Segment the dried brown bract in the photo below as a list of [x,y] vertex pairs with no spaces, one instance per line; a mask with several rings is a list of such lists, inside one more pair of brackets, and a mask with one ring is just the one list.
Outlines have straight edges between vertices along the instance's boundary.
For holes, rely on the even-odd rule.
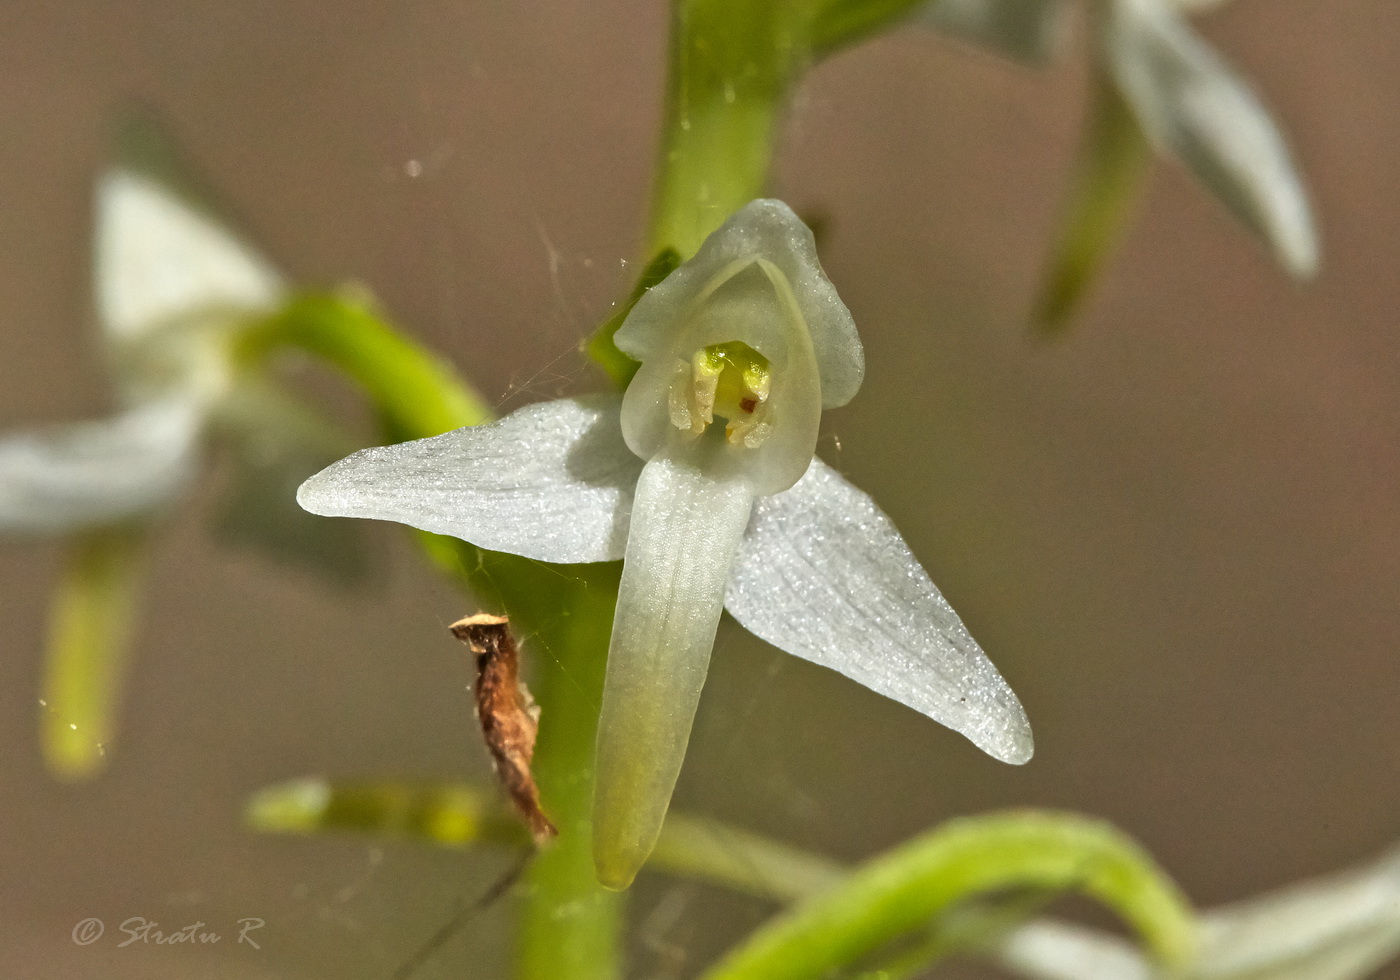
[[557,830],[540,808],[538,790],[530,770],[538,726],[539,710],[519,676],[519,654],[506,617],[478,613],[460,620],[449,628],[476,656],[475,696],[477,716],[497,773],[512,802],[529,827],[536,842],[542,843],[557,835]]

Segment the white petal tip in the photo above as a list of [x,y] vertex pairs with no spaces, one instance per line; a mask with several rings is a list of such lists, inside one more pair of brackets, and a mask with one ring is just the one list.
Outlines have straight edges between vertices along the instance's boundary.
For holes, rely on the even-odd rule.
[[1028,727],[1021,731],[1010,733],[1006,742],[995,750],[988,750],[995,758],[1006,763],[1019,766],[1028,763],[1034,755],[1034,749],[1033,738]]
[[332,466],[310,477],[299,486],[296,493],[296,502],[305,511],[320,516],[336,516],[328,507],[325,476],[335,466]]
[[1278,250],[1278,258],[1290,275],[1298,281],[1309,281],[1317,276],[1320,266],[1319,248],[1315,238],[1309,237]]

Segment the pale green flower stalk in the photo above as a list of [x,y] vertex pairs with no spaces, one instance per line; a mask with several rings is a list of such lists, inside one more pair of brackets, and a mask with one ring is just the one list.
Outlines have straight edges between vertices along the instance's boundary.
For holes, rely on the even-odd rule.
[[621,403],[607,395],[530,405],[495,423],[354,454],[305,482],[297,499],[311,513],[392,520],[496,550],[554,563],[624,560],[600,719],[593,829],[595,862],[600,880],[614,889],[627,886],[654,846],[683,758],[721,611],[785,651],[836,670],[959,731],[997,759],[1023,764],[1033,752],[1030,728],[1017,700],[874,502],[813,456],[822,408],[844,404],[863,378],[863,356],[852,320],[817,261],[811,233],[781,201],[751,202],[708,238],[696,254],[639,300],[615,337],[618,346],[642,362]]
[[[1049,327],[1063,324],[1104,260],[1135,202],[1150,150],[1184,164],[1205,189],[1266,244],[1279,264],[1296,279],[1310,278],[1319,266],[1317,233],[1303,184],[1285,139],[1254,91],[1191,27],[1184,15],[1215,7],[1221,0],[1088,0],[1095,63],[1091,78],[1092,100],[1072,194],[1036,317]],[[1044,65],[1064,46],[1072,5],[1066,0],[937,0],[923,9],[923,23],[994,49],[1026,64]]]

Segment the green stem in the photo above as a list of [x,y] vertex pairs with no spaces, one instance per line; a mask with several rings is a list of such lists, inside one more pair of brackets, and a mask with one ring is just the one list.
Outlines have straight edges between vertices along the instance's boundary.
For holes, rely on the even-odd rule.
[[1075,166],[1074,187],[1060,229],[1034,315],[1034,322],[1047,334],[1062,331],[1117,244],[1127,220],[1132,211],[1151,158],[1148,143],[1130,107],[1126,104],[1113,81],[1101,70],[1096,70],[1092,78],[1093,96],[1083,140]]
[[382,414],[387,436],[395,441],[421,438],[488,421],[493,413],[450,366],[402,336],[383,320],[367,296],[346,289],[333,293],[306,293],[296,297],[276,314],[239,336],[239,355],[259,361],[277,347],[297,348],[320,358],[353,380]]
[[818,57],[824,57],[893,25],[929,0],[827,0],[814,19],[810,34],[811,47]]
[[559,836],[536,856],[527,873],[518,926],[516,973],[518,980],[554,980],[565,977],[581,980],[607,980],[619,974],[618,938],[622,920],[622,895],[601,888],[594,870],[591,841],[594,746],[619,565],[589,566],[587,577],[569,581],[546,608],[539,608],[539,594],[504,588],[511,617],[535,625],[530,643],[536,695],[545,708],[532,768],[542,792],[542,806],[559,828]]
[[670,68],[647,256],[649,260],[670,247],[684,260],[694,254],[706,237],[738,209],[763,193],[769,179],[778,123],[794,85],[809,62],[807,38],[810,4],[801,0],[674,0]]
[[[250,798],[245,815],[250,828],[265,833],[315,833],[356,832],[462,849],[485,843],[523,850],[532,844],[520,817],[509,810],[495,788],[455,782],[408,782],[397,780],[333,782],[311,777],[265,787]],[[719,821],[671,811],[647,867],[651,870],[707,881],[732,890],[781,903],[803,899],[841,883],[848,871],[837,862]]]
[[1026,812],[954,821],[860,867],[840,885],[811,899],[768,923],[706,975],[704,980],[812,980],[849,966],[900,937],[914,934],[960,901],[1008,888],[1059,890],[1073,889],[1107,903],[1134,926],[1163,965],[1180,967],[1192,953],[1193,937],[1189,907],[1144,851],[1106,824],[1069,815]]
[[93,775],[105,765],[106,748],[113,735],[128,659],[131,632],[143,577],[146,536],[144,528],[120,527],[88,531],[74,540],[63,579],[51,602],[41,721],[42,746],[50,772],[63,779],[82,779]]

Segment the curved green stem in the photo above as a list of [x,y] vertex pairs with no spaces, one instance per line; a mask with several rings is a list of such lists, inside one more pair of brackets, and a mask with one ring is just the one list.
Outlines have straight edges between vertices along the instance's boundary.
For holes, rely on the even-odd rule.
[[1167,966],[1183,965],[1193,953],[1192,919],[1185,900],[1145,853],[1107,824],[1069,815],[1026,812],[957,820],[858,868],[842,885],[816,896],[768,923],[706,975],[704,980],[816,980],[880,950],[886,943],[917,932],[961,901],[1003,889],[1075,890],[1110,905],[1141,933],[1149,949]]
[[421,438],[488,421],[493,414],[483,401],[449,365],[402,336],[382,318],[366,295],[346,289],[328,293],[307,292],[295,297],[278,313],[244,332],[239,339],[239,355],[257,361],[279,348],[296,348],[320,358],[355,382],[381,413],[388,437],[397,440]]
[[883,30],[907,16],[915,9],[930,0],[830,0],[822,5],[812,24],[811,35],[811,47],[818,57],[823,57]]

